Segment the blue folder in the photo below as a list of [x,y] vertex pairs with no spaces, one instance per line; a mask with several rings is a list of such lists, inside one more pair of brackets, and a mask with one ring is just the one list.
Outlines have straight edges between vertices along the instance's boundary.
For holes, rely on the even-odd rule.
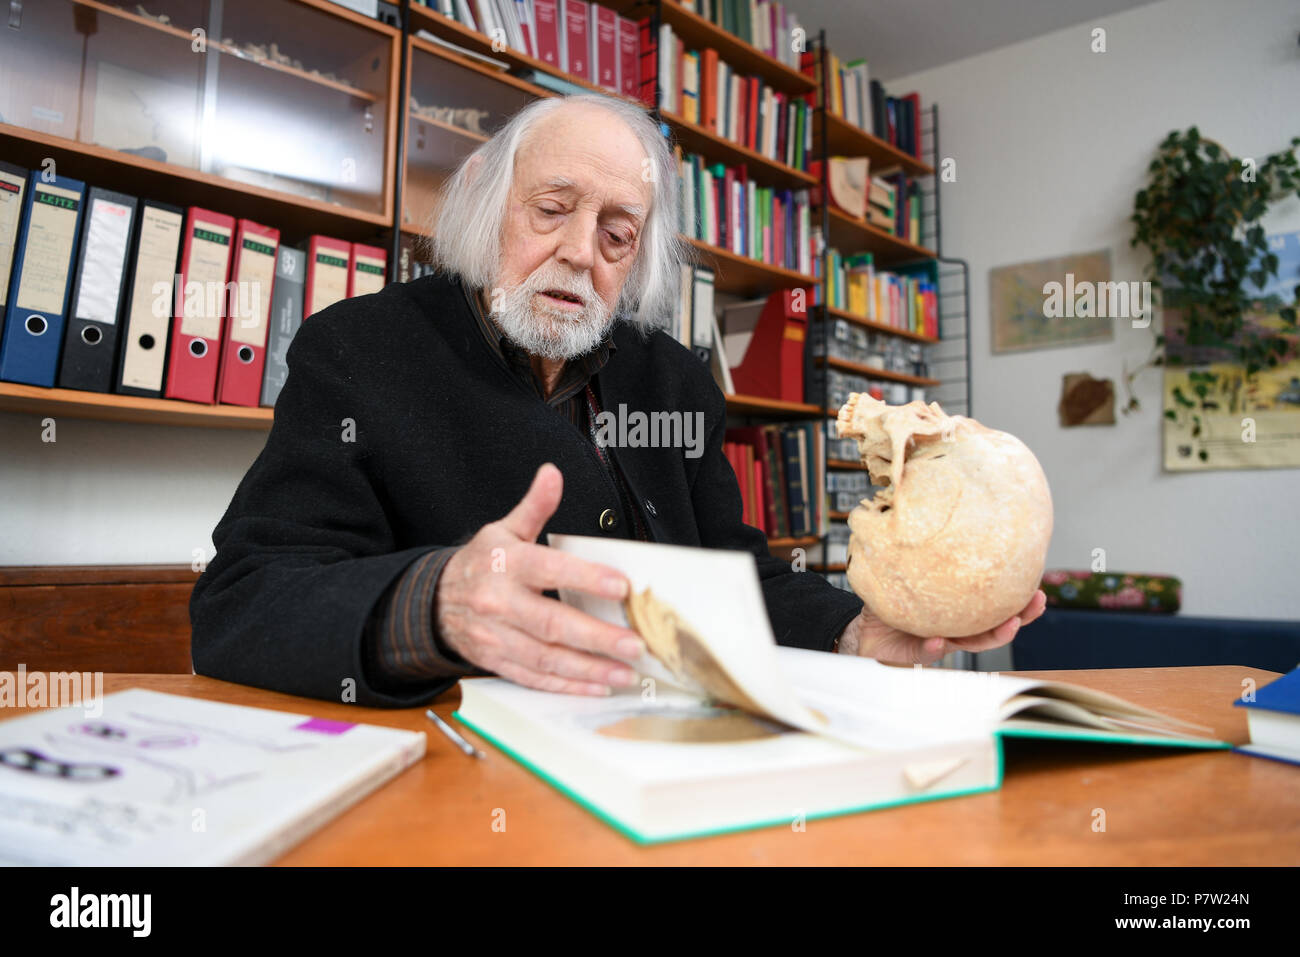
[[[55,385],[72,283],[72,272],[81,223],[85,183],[65,177],[52,177],[47,183],[41,170],[31,171],[22,216],[23,225],[18,240],[0,348],[0,380],[50,387]],[[37,238],[33,242],[34,224]],[[34,284],[39,276],[40,288]]]

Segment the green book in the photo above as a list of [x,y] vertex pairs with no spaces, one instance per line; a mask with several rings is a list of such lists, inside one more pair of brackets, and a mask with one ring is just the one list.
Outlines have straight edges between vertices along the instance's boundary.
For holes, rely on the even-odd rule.
[[[639,843],[654,843],[761,827],[798,825],[799,821],[997,790],[1004,778],[1003,740],[1012,736],[1089,742],[1223,750],[1231,746],[1198,733],[1207,730],[1080,686],[991,673],[885,666],[874,660],[775,646],[753,557],[745,553],[580,536],[550,535],[549,546],[620,570],[630,579],[637,600],[654,601],[638,628],[662,657],[647,654],[633,665],[644,678],[636,688],[606,697],[572,696],[535,691],[498,678],[463,679],[457,719],[607,824]],[[605,621],[628,624],[621,604],[561,589],[561,599]]]

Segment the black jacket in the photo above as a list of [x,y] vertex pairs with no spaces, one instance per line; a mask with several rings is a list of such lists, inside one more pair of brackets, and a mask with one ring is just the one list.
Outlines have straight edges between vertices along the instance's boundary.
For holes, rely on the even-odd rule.
[[[483,339],[457,281],[437,274],[333,305],[303,322],[288,352],[289,372],[265,447],[244,477],[212,536],[218,552],[195,584],[190,603],[193,662],[198,674],[295,694],[374,706],[408,706],[423,703],[448,685],[445,680],[396,694],[367,680],[362,644],[367,622],[388,585],[414,560],[432,548],[460,543],[517,505],[542,462],[554,462],[564,474],[563,500],[543,532],[601,535],[601,511],[617,505],[616,490],[588,435],[548,407],[513,374]],[[646,337],[620,323],[610,360],[592,382],[604,410],[705,412],[704,455],[691,459],[682,448],[620,447],[609,449],[625,475],[654,541],[750,551],[756,559],[774,635],[780,644],[826,650],[862,607],[858,598],[769,555],[763,533],[741,522],[741,499],[735,475],[722,450],[726,403],[705,365],[661,330]]]

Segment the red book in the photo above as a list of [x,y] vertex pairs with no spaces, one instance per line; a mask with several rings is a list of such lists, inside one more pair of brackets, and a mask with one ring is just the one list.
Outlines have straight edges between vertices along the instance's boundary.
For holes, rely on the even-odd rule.
[[176,289],[175,320],[171,327],[167,378],[164,397],[210,404],[215,401],[231,251],[235,230],[235,218],[196,207],[189,207],[187,211],[179,282]]
[[764,477],[765,467],[764,463],[759,459],[755,449],[753,465],[753,479],[755,492],[756,508],[755,520],[753,524],[767,534],[771,534],[770,528],[767,524],[767,511],[768,501]]
[[771,450],[767,431],[765,427],[745,427],[728,429],[725,434],[736,441],[753,447],[755,465],[759,468],[757,489],[759,489],[757,514],[760,520],[756,524],[766,530],[768,534],[774,536],[778,534],[778,527],[776,511],[776,501],[772,487],[773,477],[769,466]]
[[625,96],[634,99],[639,96],[640,78],[638,32],[637,23],[622,16],[617,16],[618,66],[619,91]]
[[807,322],[806,304],[811,294],[804,293],[804,310],[796,312],[794,308],[794,290],[786,289],[772,293],[765,304],[741,363],[731,370],[736,393],[795,402],[803,401],[803,353]]
[[788,212],[785,202],[778,198],[774,203],[776,211],[773,218],[772,239],[774,254],[773,262],[779,265],[787,267],[791,264],[786,261],[785,229]]
[[717,78],[718,60],[717,49],[705,48],[702,57],[700,91],[700,125],[706,130],[716,135],[718,130]]
[[565,48],[567,62],[561,65],[564,70],[577,77],[590,81],[592,77],[589,60],[589,41],[588,37],[589,3],[585,0],[564,0]]
[[657,40],[651,30],[651,21],[648,17],[637,21],[639,60],[639,74],[640,80],[638,97],[650,109],[656,108],[655,97],[655,82],[657,58]]
[[275,271],[280,235],[279,230],[263,226],[246,219],[239,219],[232,258],[230,293],[228,303],[226,328],[223,336],[217,394],[217,402],[252,407],[260,405]]
[[351,257],[351,243],[319,235],[309,237],[304,296],[304,319],[343,299],[348,298],[349,264]]
[[358,243],[352,243],[349,252],[347,298],[381,291],[386,283],[387,254],[383,249]]
[[593,3],[590,9],[591,19],[589,26],[592,54],[591,59],[593,74],[593,82],[605,89],[618,93],[618,15],[610,8]]
[[747,508],[746,523],[756,527],[760,527],[756,519],[758,506],[754,478],[754,449],[752,445],[742,444],[745,480],[748,506]]
[[757,137],[759,126],[758,116],[760,111],[761,91],[758,77],[749,77],[744,81],[748,88],[748,94],[746,98],[747,116],[747,129],[745,133],[745,141],[749,148],[762,152]]
[[736,443],[730,442],[724,442],[724,454],[732,468],[737,480],[738,488],[741,494],[742,500],[742,522],[746,513],[744,483],[741,479],[742,471],[742,467],[738,459],[738,447]]
[[557,0],[534,0],[534,13],[536,21],[536,33],[535,42],[538,59],[553,67],[559,67],[560,38],[557,20]]

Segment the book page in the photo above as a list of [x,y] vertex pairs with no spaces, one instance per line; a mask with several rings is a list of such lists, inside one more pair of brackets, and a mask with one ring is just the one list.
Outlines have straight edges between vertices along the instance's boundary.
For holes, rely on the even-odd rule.
[[[780,670],[753,556],[748,553],[569,535],[549,535],[549,546],[622,571],[637,593],[650,588],[657,598],[672,607],[706,643],[710,652],[739,688],[771,717],[803,730],[824,731],[824,723],[798,700]],[[620,602],[560,589],[561,600],[597,618],[625,627],[629,624]],[[671,686],[680,685],[660,663],[647,654],[633,666],[642,674]]]

